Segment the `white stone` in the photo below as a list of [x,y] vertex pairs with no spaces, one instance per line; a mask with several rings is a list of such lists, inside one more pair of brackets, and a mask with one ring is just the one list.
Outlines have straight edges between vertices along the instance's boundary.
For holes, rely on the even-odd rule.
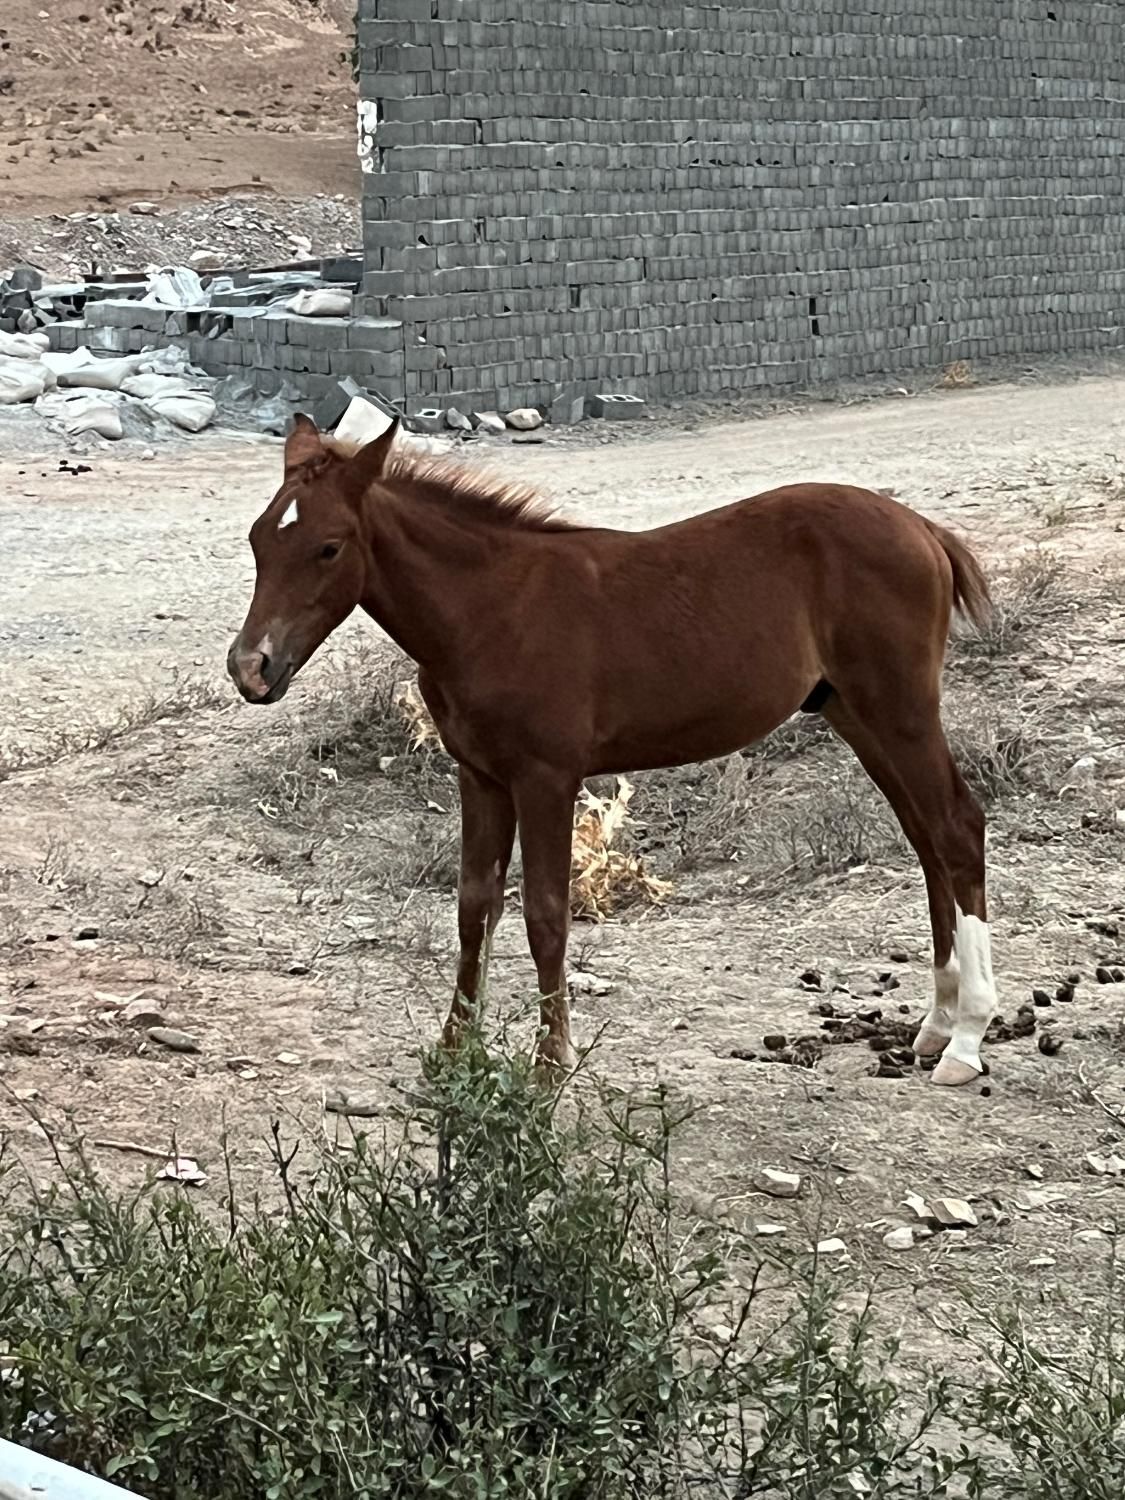
[[519,431],[528,431],[533,430],[541,426],[543,422],[543,416],[535,408],[522,408],[508,413],[506,420],[508,426]]
[[758,1190],[778,1198],[794,1198],[799,1195],[801,1187],[800,1175],[771,1168],[767,1168],[758,1173],[755,1179],[755,1185]]
[[944,1227],[978,1227],[978,1220],[973,1210],[967,1201],[954,1198],[941,1198],[930,1201],[930,1216]]
[[915,1247],[915,1238],[913,1230],[908,1226],[901,1226],[884,1235],[883,1244],[889,1249],[896,1251],[909,1251]]

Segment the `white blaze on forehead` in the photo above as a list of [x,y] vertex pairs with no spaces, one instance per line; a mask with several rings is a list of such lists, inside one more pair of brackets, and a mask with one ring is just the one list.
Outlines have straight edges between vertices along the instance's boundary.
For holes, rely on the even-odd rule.
[[295,523],[299,520],[299,516],[296,497],[294,497],[289,503],[279,523],[278,529],[281,530]]

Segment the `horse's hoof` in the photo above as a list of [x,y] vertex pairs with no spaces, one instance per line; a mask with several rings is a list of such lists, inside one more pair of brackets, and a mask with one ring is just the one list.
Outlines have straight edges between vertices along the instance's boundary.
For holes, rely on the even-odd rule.
[[950,1037],[930,1027],[927,1022],[923,1022],[914,1040],[912,1045],[915,1056],[920,1058],[937,1056],[944,1052],[950,1041]]
[[946,1053],[932,1071],[932,1080],[934,1084],[945,1087],[960,1087],[978,1080],[983,1074],[983,1065],[970,1063]]
[[545,1083],[560,1083],[577,1068],[578,1060],[576,1052],[569,1042],[559,1041],[548,1037],[541,1043],[536,1056],[536,1072]]

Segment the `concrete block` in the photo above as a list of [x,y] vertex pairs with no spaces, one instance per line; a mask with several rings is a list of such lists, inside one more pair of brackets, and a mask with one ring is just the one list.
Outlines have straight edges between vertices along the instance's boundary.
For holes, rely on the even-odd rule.
[[644,399],[636,395],[617,392],[602,392],[589,397],[586,404],[587,415],[591,417],[618,421],[640,419],[647,415],[647,407]]

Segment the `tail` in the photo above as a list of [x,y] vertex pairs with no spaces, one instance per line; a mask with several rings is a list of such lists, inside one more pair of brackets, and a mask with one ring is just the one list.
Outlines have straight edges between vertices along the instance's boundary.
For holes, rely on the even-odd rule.
[[952,569],[954,607],[978,626],[982,626],[988,619],[992,606],[990,590],[984,571],[968,545],[947,529],[926,519],[925,524],[945,554]]

